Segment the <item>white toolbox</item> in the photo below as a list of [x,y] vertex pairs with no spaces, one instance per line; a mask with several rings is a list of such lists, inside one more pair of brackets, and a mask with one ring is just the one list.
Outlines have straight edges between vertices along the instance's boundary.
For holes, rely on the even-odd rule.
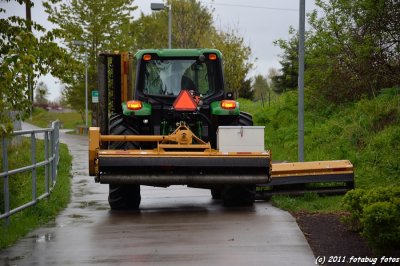
[[261,152],[265,151],[264,144],[264,126],[219,126],[217,133],[217,149],[221,152]]

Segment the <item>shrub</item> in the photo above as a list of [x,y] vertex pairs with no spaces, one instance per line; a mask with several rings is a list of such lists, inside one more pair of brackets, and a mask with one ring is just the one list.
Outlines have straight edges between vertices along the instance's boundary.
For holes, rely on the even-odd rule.
[[362,235],[366,238],[372,247],[378,250],[389,249],[400,245],[400,187],[383,187],[370,190],[357,189],[348,192],[343,199],[343,206],[350,212],[350,216],[345,221],[349,224],[351,228],[360,231]]
[[350,211],[350,216],[349,216],[345,218],[345,222],[349,225],[352,230],[357,231],[361,230],[360,218],[361,218],[363,211],[362,197],[365,195],[365,190],[361,189],[356,189],[348,192],[343,199],[343,204],[345,208],[346,209]]
[[398,207],[394,203],[385,201],[386,202],[377,202],[372,204],[365,207],[361,221],[363,228],[362,235],[367,238],[370,245],[380,250],[386,249],[390,249],[392,247],[398,247],[400,244],[400,212]]

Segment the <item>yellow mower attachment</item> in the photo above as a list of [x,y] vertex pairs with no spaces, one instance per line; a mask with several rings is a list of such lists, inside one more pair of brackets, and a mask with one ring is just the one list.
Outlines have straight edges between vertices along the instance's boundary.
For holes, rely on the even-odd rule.
[[[221,152],[211,148],[211,145],[198,138],[183,122],[171,135],[100,135],[100,129],[92,126],[89,130],[89,172],[97,182],[109,184],[133,184],[159,186],[180,185],[188,185],[195,186],[223,184],[257,184],[270,182],[270,151],[256,152]],[[123,142],[156,142],[156,148],[152,149],[113,150],[101,149],[103,143],[112,141]]]
[[258,192],[266,196],[273,194],[303,194],[312,191],[322,194],[340,194],[354,188],[354,169],[352,163],[347,160],[335,160],[331,161],[298,162],[290,163],[272,163],[272,168],[271,175],[272,179],[271,183],[259,185]]

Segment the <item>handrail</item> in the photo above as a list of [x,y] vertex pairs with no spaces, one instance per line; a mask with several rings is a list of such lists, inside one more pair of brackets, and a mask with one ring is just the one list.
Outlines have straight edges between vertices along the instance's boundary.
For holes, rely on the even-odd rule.
[[[21,130],[13,132],[12,136],[17,136],[30,135],[31,145],[30,149],[31,151],[31,165],[9,170],[9,165],[7,152],[9,144],[8,138],[5,136],[1,137],[2,149],[2,159],[3,163],[2,168],[2,172],[0,172],[0,178],[3,178],[4,190],[4,213],[0,213],[0,219],[6,219],[6,224],[9,225],[10,221],[10,216],[26,208],[34,205],[39,201],[49,196],[55,186],[57,177],[57,168],[59,160],[59,126],[60,122],[58,120],[51,123],[51,128],[38,129],[34,130]],[[10,210],[10,201],[9,182],[10,176],[27,171],[31,171],[32,185],[32,200],[22,205]],[[36,184],[37,174],[37,167],[45,167],[44,175],[45,181],[45,192],[41,195],[37,196],[37,188]],[[41,133],[43,134],[44,144],[44,160],[40,162],[37,162],[36,153],[36,144],[37,134]]]

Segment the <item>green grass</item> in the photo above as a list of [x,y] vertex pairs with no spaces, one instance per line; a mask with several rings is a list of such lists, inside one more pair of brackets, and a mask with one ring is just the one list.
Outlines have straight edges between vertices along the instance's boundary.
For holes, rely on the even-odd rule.
[[[341,106],[331,106],[317,107],[311,101],[306,102],[305,115],[305,161],[325,160],[348,159],[352,162],[355,168],[355,182],[357,188],[372,189],[376,187],[400,186],[400,96],[399,89],[387,89],[374,99],[364,99],[358,102]],[[272,103],[270,107],[262,108],[260,104],[244,100],[240,101],[242,110],[252,113],[256,125],[265,125],[265,138],[266,148],[272,150],[272,159],[280,161],[297,161],[297,92],[290,92],[281,96]],[[283,209],[297,211],[323,212],[332,211],[342,211],[341,196],[329,197],[320,197],[316,195],[312,197],[308,196],[301,197],[289,197],[281,196],[273,197],[272,202]]]
[[62,125],[62,128],[69,129],[73,129],[78,125],[83,125],[84,123],[81,116],[78,112],[75,111],[63,113],[55,112],[49,112],[41,108],[35,108],[32,116],[32,120],[29,119],[29,118],[25,121],[27,122],[37,126],[40,127],[46,128],[50,126],[51,122],[59,119]]
[[310,192],[300,197],[294,197],[281,195],[273,196],[271,200],[273,205],[277,206],[285,210],[292,212],[299,212],[303,211],[314,212],[336,212],[344,210],[341,204],[336,203],[341,202],[342,196],[320,196],[314,192]]
[[[72,158],[65,144],[60,144],[60,158],[58,170],[57,182],[53,191],[49,198],[40,201],[34,206],[28,208],[10,217],[10,224],[7,226],[5,220],[0,220],[0,249],[4,248],[14,243],[21,237],[25,235],[32,230],[54,219],[59,212],[66,207],[69,202],[70,196],[70,186],[71,180],[70,171]],[[32,200],[32,184],[30,172],[9,176],[9,185],[11,197],[10,201],[12,209]],[[14,146],[10,149],[9,154],[10,169],[14,169],[31,163],[29,140],[24,139],[21,145]],[[44,167],[40,167],[37,173],[37,196],[45,192]],[[37,139],[37,160],[43,160],[43,141]],[[0,182],[0,204],[1,212],[4,212],[3,182]]]

